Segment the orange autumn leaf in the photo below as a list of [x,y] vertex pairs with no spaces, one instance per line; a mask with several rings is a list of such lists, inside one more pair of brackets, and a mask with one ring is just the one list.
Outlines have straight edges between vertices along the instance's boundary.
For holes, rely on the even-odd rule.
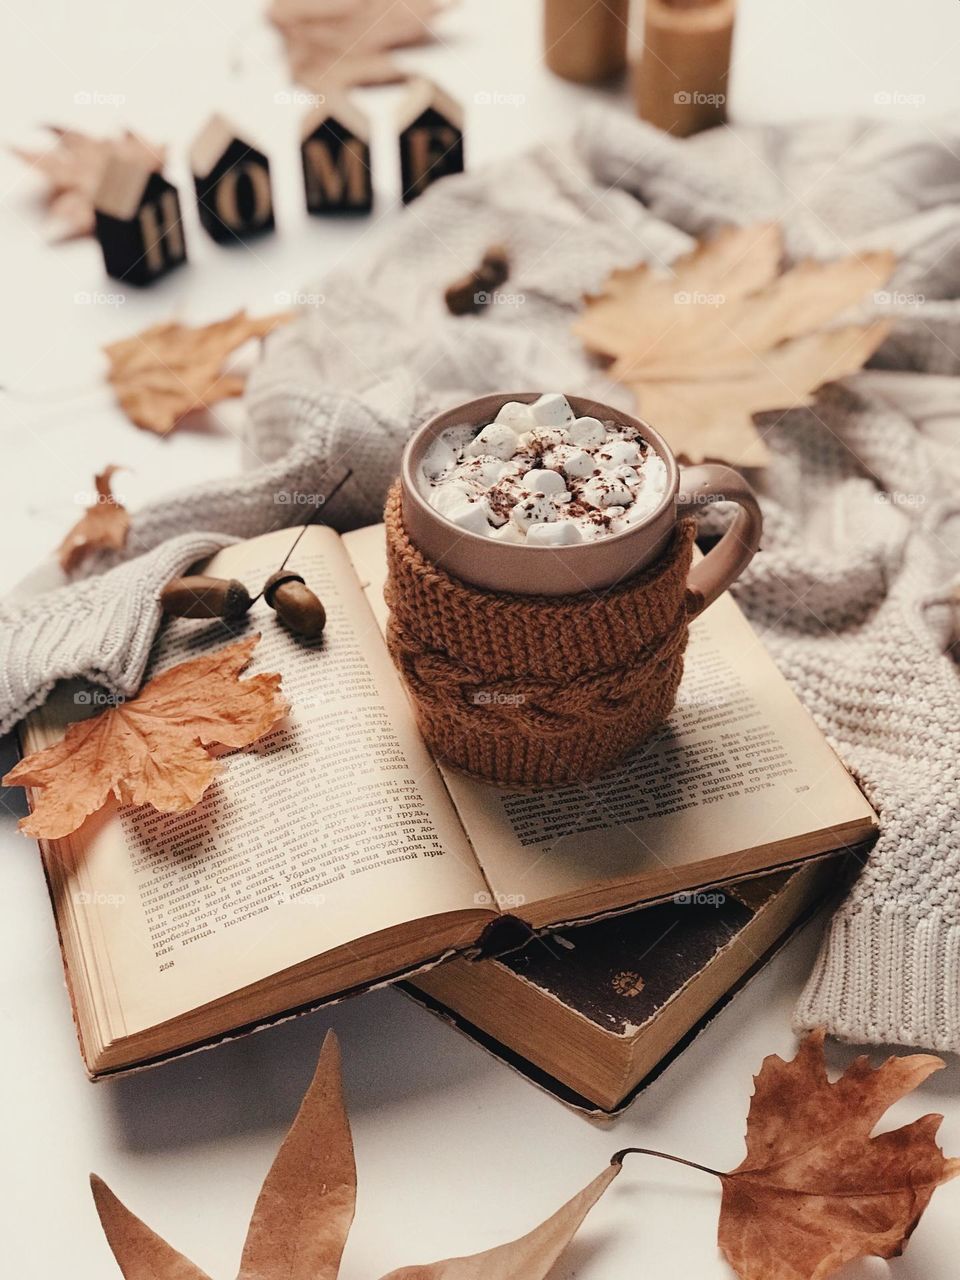
[[946,1159],[934,1139],[943,1116],[929,1114],[897,1130],[869,1136],[888,1108],[945,1065],[934,1055],[891,1057],[875,1071],[864,1056],[856,1059],[836,1082],[828,1081],[821,1031],[807,1036],[792,1062],[770,1055],[757,1076],[747,1122],[747,1157],[735,1170],[722,1176],[723,1192],[718,1243],[741,1280],[822,1280],[850,1260],[870,1256],[889,1258],[900,1254],[938,1186],[960,1174],[960,1159]]
[[429,43],[433,38],[430,22],[445,6],[445,0],[363,0],[272,0],[266,14],[283,38],[291,74],[297,82],[313,89],[392,83],[404,80],[408,74],[394,59],[391,50]]
[[740,228],[727,228],[672,263],[669,271],[659,271],[643,263],[613,272],[598,295],[585,298],[581,317],[574,327],[588,351],[608,361],[610,376],[633,390],[639,414],[662,432],[678,455],[692,462],[717,460],[743,466],[762,466],[768,461],[769,452],[752,419],[756,413],[810,404],[818,387],[861,369],[889,332],[886,323],[835,323],[836,317],[863,301],[889,278],[896,264],[892,252],[864,252],[829,262],[803,261],[781,273],[782,233],[775,223]]
[[160,812],[181,813],[195,805],[224,766],[205,749],[214,744],[235,748],[249,745],[267,733],[286,713],[287,703],[279,693],[280,675],[263,673],[241,681],[238,676],[249,663],[259,635],[236,642],[173,667],[152,679],[136,698],[108,708],[98,716],[71,724],[61,742],[28,755],[3,778],[3,784],[33,787],[32,812],[18,824],[26,835],[54,840],[69,835],[113,796],[123,805],[151,805]]
[[97,501],[86,509],[85,513],[64,538],[58,549],[58,556],[62,569],[66,572],[71,572],[91,553],[98,550],[123,550],[131,522],[125,507],[112,495],[111,480],[118,467],[110,465],[94,477]]
[[111,365],[107,376],[125,413],[137,426],[166,436],[185,415],[198,408],[207,407],[223,399],[241,394],[246,381],[242,374],[224,372],[223,365],[228,355],[250,338],[264,336],[291,317],[287,312],[258,318],[250,317],[242,310],[231,317],[203,326],[193,327],[174,322],[155,325],[130,338],[115,342],[103,348]]
[[115,158],[162,171],[166,148],[151,144],[128,130],[116,138],[95,138],[76,130],[48,126],[56,140],[55,145],[43,151],[13,148],[14,154],[42,174],[48,185],[48,213],[52,239],[63,240],[93,234],[95,224],[94,197],[108,162]]
[[[341,1257],[353,1219],[356,1194],[356,1171],[349,1122],[343,1103],[339,1048],[334,1033],[327,1033],[314,1079],[266,1178],[254,1208],[240,1264],[238,1280],[338,1280]],[[620,1170],[612,1165],[532,1232],[516,1240],[481,1253],[391,1271],[385,1280],[544,1280],[586,1216]],[[98,1177],[91,1178],[96,1207],[108,1241],[123,1275],[131,1280],[209,1280],[205,1273],[163,1240],[121,1202]]]

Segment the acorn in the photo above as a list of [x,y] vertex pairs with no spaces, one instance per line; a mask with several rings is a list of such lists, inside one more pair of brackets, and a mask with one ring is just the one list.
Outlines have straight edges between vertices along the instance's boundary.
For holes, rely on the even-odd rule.
[[326,619],[325,607],[315,593],[306,586],[302,576],[289,570],[279,570],[269,577],[263,589],[263,595],[267,604],[276,611],[279,619],[290,631],[299,636],[311,639],[319,637],[324,630]]
[[163,611],[170,616],[194,619],[206,619],[219,618],[230,621],[239,619],[251,608],[252,600],[244,584],[235,579],[228,580],[205,575],[193,575],[174,579],[163,588],[159,598]]
[[457,316],[479,312],[493,300],[493,294],[508,278],[510,267],[509,255],[502,245],[494,245],[487,249],[478,267],[450,284],[445,292],[445,302],[450,313]]

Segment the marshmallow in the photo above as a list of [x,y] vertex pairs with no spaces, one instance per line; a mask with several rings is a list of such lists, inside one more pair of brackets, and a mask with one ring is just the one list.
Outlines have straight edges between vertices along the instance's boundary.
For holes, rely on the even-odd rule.
[[504,460],[509,459],[517,449],[517,434],[510,426],[500,422],[495,422],[484,427],[464,449],[464,455],[471,457],[488,456]]
[[533,415],[529,405],[512,401],[504,404],[496,415],[495,423],[502,423],[512,428],[517,433],[528,430],[533,426],[536,420]]
[[508,543],[523,543],[525,540],[524,536],[515,523],[508,521],[500,527],[496,529],[490,530],[490,536],[497,541]]
[[525,531],[532,525],[557,519],[559,512],[558,506],[545,495],[535,495],[518,502],[511,510],[510,519],[519,529]]
[[428,499],[431,506],[443,517],[459,527],[473,532],[484,533],[488,531],[490,508],[485,498],[480,498],[472,502],[462,488],[443,485],[433,490]]
[[569,521],[558,521],[551,523],[541,523],[530,526],[526,538],[527,545],[534,546],[554,546],[571,545],[582,542],[582,538],[577,526]]
[[624,464],[634,464],[639,460],[640,452],[636,443],[628,440],[614,440],[597,450],[596,456],[601,467],[614,468]]
[[581,449],[571,448],[564,459],[562,465],[562,469],[565,475],[571,478],[585,479],[592,475],[597,466],[595,458]]
[[603,424],[596,418],[587,416],[576,418],[569,424],[567,428],[569,439],[575,444],[583,448],[592,448],[603,443],[607,435],[607,431]]
[[581,499],[592,507],[605,508],[616,505],[627,505],[632,501],[633,495],[627,483],[619,477],[607,474],[587,480],[581,491]]
[[563,478],[556,470],[532,469],[524,474],[520,481],[521,487],[531,493],[557,495],[566,492],[566,484]]
[[432,442],[423,459],[422,466],[425,475],[432,480],[436,479],[442,474],[454,466],[457,460],[455,453],[443,439],[439,437]]
[[540,396],[529,408],[537,424],[546,427],[560,427],[574,420],[574,414],[565,396],[560,393],[548,393]]

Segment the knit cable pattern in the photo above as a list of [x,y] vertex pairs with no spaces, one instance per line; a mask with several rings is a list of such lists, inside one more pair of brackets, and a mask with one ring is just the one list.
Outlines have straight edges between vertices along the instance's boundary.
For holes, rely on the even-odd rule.
[[607,591],[555,598],[492,593],[466,584],[427,561],[409,539],[401,521],[399,484],[390,490],[385,511],[389,576],[385,593],[391,611],[387,637],[390,651],[413,697],[421,732],[439,758],[485,780],[509,785],[554,784],[593,778],[660,726],[671,711],[682,674],[689,619],[686,583],[696,526],[694,520],[681,521],[669,550],[650,569]]

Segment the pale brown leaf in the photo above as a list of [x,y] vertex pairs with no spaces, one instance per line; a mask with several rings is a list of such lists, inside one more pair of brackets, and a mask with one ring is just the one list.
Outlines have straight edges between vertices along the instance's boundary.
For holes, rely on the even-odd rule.
[[165,148],[150,143],[128,130],[116,138],[94,138],[79,131],[50,126],[56,142],[44,152],[13,147],[14,154],[30,165],[45,178],[48,186],[48,212],[51,233],[55,239],[66,239],[92,234],[94,229],[94,197],[108,162],[114,158],[148,166],[152,170],[161,171],[165,162]]
[[[313,1081],[266,1178],[255,1206],[237,1280],[337,1280],[341,1256],[354,1214],[356,1175],[349,1123],[343,1104],[339,1047],[334,1033],[327,1033]],[[479,1254],[393,1271],[383,1280],[543,1280],[578,1229],[586,1215],[621,1170],[613,1164],[545,1222],[520,1239]],[[105,1232],[126,1280],[208,1280],[203,1274],[130,1213],[98,1179],[93,1179],[94,1194]]]
[[252,636],[172,667],[149,682],[135,699],[112,706],[96,717],[71,724],[60,743],[28,755],[5,776],[2,783],[33,788],[32,812],[18,824],[26,835],[54,840],[71,834],[112,795],[124,805],[150,805],[162,812],[182,813],[194,806],[223,767],[205,748],[214,744],[237,748],[247,746],[268,732],[285,715],[288,706],[279,692],[280,674],[262,673],[241,681],[239,675],[248,664],[260,636]]
[[243,310],[226,319],[195,328],[175,322],[155,325],[130,338],[115,342],[103,348],[110,362],[108,378],[125,413],[138,426],[162,435],[168,434],[187,413],[242,393],[246,381],[240,374],[223,372],[222,366],[228,355],[250,338],[264,336],[291,317],[287,312],[258,318],[250,317]]
[[667,274],[643,264],[613,272],[599,295],[587,298],[575,329],[589,351],[609,361],[609,375],[633,389],[640,414],[662,431],[678,454],[689,461],[716,459],[741,465],[763,465],[770,455],[753,421],[754,414],[811,403],[815,389],[861,368],[889,331],[884,323],[830,327],[830,322],[859,303],[890,276],[896,261],[891,253],[865,253],[827,263],[805,261],[778,275],[782,248],[779,228],[772,223],[725,230],[676,261]]
[[430,22],[446,6],[447,0],[333,0],[272,0],[266,14],[284,40],[291,74],[296,81],[312,89],[331,89],[396,82],[405,79],[407,74],[390,55],[391,50],[430,42],[434,38]]
[[617,1164],[609,1167],[547,1220],[525,1236],[504,1245],[476,1254],[423,1265],[404,1267],[390,1272],[383,1280],[543,1280],[574,1236],[585,1217],[620,1171],[621,1166]]
[[58,556],[62,569],[69,573],[74,569],[90,554],[99,550],[123,550],[130,526],[130,519],[125,507],[112,495],[111,480],[118,467],[110,465],[95,477],[97,501],[86,509],[85,513],[64,538],[58,549]]
[[875,1071],[865,1057],[858,1058],[834,1084],[828,1080],[823,1049],[824,1036],[821,1031],[806,1038],[792,1062],[768,1056],[757,1076],[747,1123],[747,1156],[738,1168],[720,1177],[724,1183],[718,1243],[741,1280],[822,1280],[853,1259],[869,1256],[888,1258],[899,1254],[939,1185],[960,1174],[960,1160],[946,1159],[934,1139],[942,1117],[930,1114],[900,1129],[869,1137],[889,1107],[945,1064],[930,1054],[891,1058]]
[[168,1244],[123,1204],[97,1175],[91,1175],[90,1182],[97,1211],[106,1237],[125,1280],[210,1280],[209,1276]]
[[356,1194],[356,1173],[350,1128],[343,1101],[339,1045],[334,1032],[326,1033],[316,1072],[290,1129],[279,1150],[256,1202],[242,1255],[238,1280],[336,1280],[345,1243],[353,1220]]

